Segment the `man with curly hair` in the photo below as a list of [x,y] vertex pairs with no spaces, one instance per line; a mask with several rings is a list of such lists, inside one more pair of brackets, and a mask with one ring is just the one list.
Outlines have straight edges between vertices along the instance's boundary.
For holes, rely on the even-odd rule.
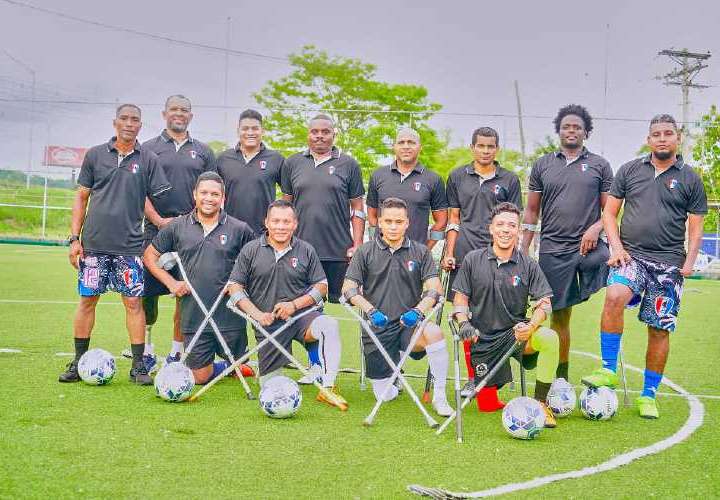
[[[558,333],[560,341],[560,355],[557,376],[568,380],[569,364],[570,334],[569,325],[573,306],[585,301],[593,294],[605,286],[608,273],[609,248],[600,236],[602,229],[601,213],[607,200],[613,177],[612,170],[608,161],[586,149],[584,145],[593,128],[592,117],[584,106],[572,104],[560,109],[554,121],[560,144],[559,149],[540,157],[533,165],[529,181],[529,190],[524,216],[522,250],[527,253],[535,233],[540,231],[539,264],[553,290],[551,328]],[[541,229],[538,228],[538,219],[541,214]]]

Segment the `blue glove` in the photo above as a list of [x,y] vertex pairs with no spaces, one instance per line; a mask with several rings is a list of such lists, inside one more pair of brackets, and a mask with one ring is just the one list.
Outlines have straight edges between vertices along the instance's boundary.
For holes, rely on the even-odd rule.
[[388,322],[388,319],[386,315],[377,309],[373,308],[373,309],[369,311],[368,316],[370,320],[371,325],[376,328],[382,328],[386,326]]
[[416,308],[414,308],[407,311],[401,315],[400,320],[401,324],[406,327],[411,328],[416,326],[418,322],[423,320],[424,316],[422,312]]

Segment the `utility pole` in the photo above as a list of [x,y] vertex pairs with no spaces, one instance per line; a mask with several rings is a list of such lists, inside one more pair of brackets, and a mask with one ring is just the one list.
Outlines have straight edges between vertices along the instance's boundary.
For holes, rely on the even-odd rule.
[[701,71],[709,66],[703,62],[708,60],[711,56],[711,52],[701,53],[696,53],[690,52],[686,49],[679,50],[671,49],[666,49],[659,52],[658,55],[666,56],[672,60],[677,66],[671,71],[664,75],[655,78],[659,80],[663,80],[665,85],[672,86],[680,86],[682,93],[682,150],[683,156],[687,162],[690,151],[689,108],[689,92],[690,88],[704,89],[709,86],[694,83],[694,80]]
[[525,166],[526,156],[525,145],[525,141],[522,117],[522,113],[520,97],[519,90],[519,85],[517,80],[514,81],[514,86],[516,98],[518,118],[519,130],[520,141],[521,151],[521,155],[523,166]]

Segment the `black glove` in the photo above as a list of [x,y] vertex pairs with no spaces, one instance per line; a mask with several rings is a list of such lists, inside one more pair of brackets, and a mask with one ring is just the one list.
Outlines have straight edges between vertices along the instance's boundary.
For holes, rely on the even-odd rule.
[[470,340],[474,337],[478,335],[477,331],[472,325],[469,321],[463,321],[460,326],[458,333],[462,340]]

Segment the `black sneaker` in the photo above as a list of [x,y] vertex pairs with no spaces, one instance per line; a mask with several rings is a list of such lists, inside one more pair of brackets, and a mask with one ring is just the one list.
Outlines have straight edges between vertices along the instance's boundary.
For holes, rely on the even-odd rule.
[[136,365],[131,368],[129,376],[129,380],[133,383],[137,385],[152,385],[153,381],[148,373],[147,369],[144,364],[145,363],[141,363]]
[[77,361],[75,359],[66,365],[66,371],[60,374],[58,381],[62,383],[69,383],[78,382],[81,380],[78,371]]

